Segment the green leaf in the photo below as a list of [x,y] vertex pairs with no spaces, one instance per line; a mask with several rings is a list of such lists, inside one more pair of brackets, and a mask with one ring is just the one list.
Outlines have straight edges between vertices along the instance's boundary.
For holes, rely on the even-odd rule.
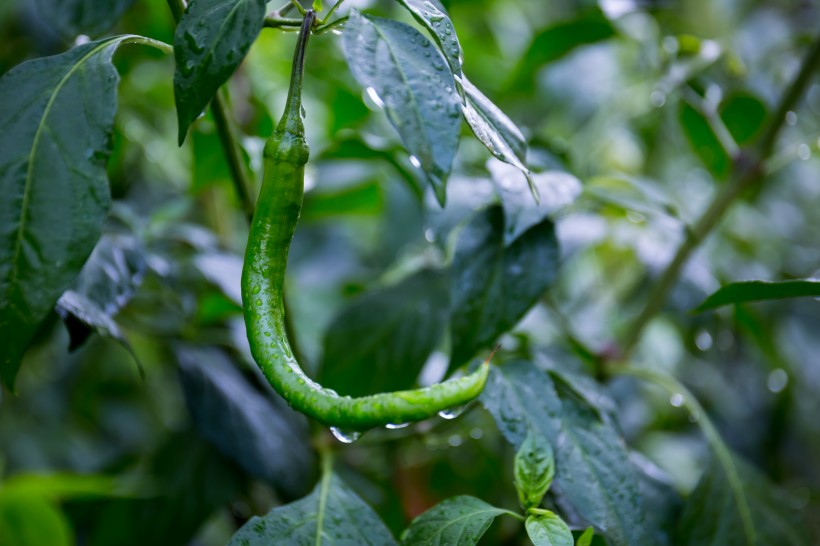
[[353,9],[344,31],[344,53],[354,76],[368,91],[372,98],[381,102],[391,123],[397,130],[407,150],[425,173],[442,206],[446,196],[445,185],[457,150],[460,124],[460,100],[455,88],[455,82],[442,55],[425,36],[411,26],[395,21],[361,14]]
[[464,117],[475,135],[496,158],[515,167],[528,177],[530,172],[526,166],[527,145],[523,135],[517,126],[491,101],[476,88],[470,81],[463,77],[462,84],[466,97],[466,102],[462,109]]
[[344,216],[376,216],[382,212],[384,205],[384,199],[379,182],[372,180],[363,183],[338,189],[317,191],[311,191],[305,196],[304,205],[300,219],[304,222],[322,220]]
[[70,526],[64,515],[50,502],[39,495],[16,492],[10,493],[0,489],[0,544],[12,546],[71,546],[74,542]]
[[36,0],[36,6],[40,16],[64,37],[73,38],[81,34],[92,36],[98,36],[111,28],[134,2],[134,0]]
[[177,27],[174,38],[174,51],[176,62],[174,81],[174,91],[179,127],[179,141],[181,145],[191,124],[202,112],[215,95],[219,87],[226,82],[240,64],[263,27],[266,7],[266,0],[193,0],[188,6]]
[[[732,167],[732,159],[711,125],[705,115],[688,103],[681,102],[679,113],[680,122],[688,141],[698,157],[715,176],[722,179],[727,177]],[[749,144],[758,135],[766,121],[768,113],[765,103],[750,93],[738,92],[726,98],[719,106],[715,114],[717,123],[722,123],[733,141],[739,145]],[[704,108],[709,107],[704,103]]]
[[432,270],[423,270],[394,285],[371,291],[353,301],[338,314],[326,333],[321,371],[321,383],[346,395],[355,396],[405,389],[413,385],[429,355],[436,347],[445,329],[449,310],[448,278],[444,272]]
[[535,515],[530,515],[527,519],[525,524],[528,535],[534,546],[573,546],[573,536],[567,524],[557,515],[549,511],[540,511]]
[[453,74],[462,77],[462,52],[454,26],[445,9],[438,0],[398,0],[414,17],[422,25],[432,34],[448,63]]
[[423,513],[415,519],[404,533],[402,539],[402,546],[437,546],[441,545],[456,546],[471,546],[477,544],[480,539],[497,516],[506,513],[506,510],[496,508],[477,498],[465,495],[451,498],[444,501]]
[[71,498],[91,496],[110,495],[116,493],[115,480],[111,476],[90,474],[86,475],[57,473],[55,474],[18,474],[3,482],[0,495],[17,494],[37,496],[52,502],[62,501]]
[[130,351],[130,347],[113,318],[120,309],[129,301],[140,282],[146,267],[143,251],[139,242],[134,236],[120,235],[104,235],[96,246],[71,289],[63,293],[56,305],[56,310],[68,328],[70,337],[69,350],[74,350],[86,340],[92,331],[104,337],[111,338],[122,344]]
[[277,404],[254,389],[236,369],[223,353],[213,348],[203,349],[180,346],[177,350],[181,382],[187,405],[201,434],[223,454],[232,459],[251,475],[269,482],[280,492],[291,498],[304,493],[308,489],[314,457],[309,442],[306,421],[302,416],[291,410],[282,402]]
[[38,327],[52,309],[60,296],[76,278],[100,235],[110,198],[105,165],[111,150],[111,135],[116,107],[116,93],[119,77],[110,59],[120,44],[130,42],[148,43],[147,39],[134,36],[121,36],[78,46],[60,55],[32,60],[19,65],[0,78],[0,195],[0,293],[0,327],[4,340],[0,347],[0,381],[8,387],[13,388],[22,355]]
[[575,546],[591,546],[594,536],[594,530],[592,527],[588,527],[582,534],[578,539]]
[[563,21],[545,29],[535,36],[528,49],[516,68],[510,88],[531,88],[534,77],[540,67],[563,57],[579,47],[599,42],[615,36],[615,30],[609,20],[597,9],[572,20]]
[[267,546],[278,544],[297,546],[342,545],[382,546],[395,545],[395,540],[377,514],[340,479],[331,473],[327,473],[308,496],[296,502],[275,508],[264,516],[251,518],[231,539],[228,546]]
[[551,485],[555,471],[555,465],[553,452],[549,443],[543,435],[536,431],[530,430],[521,446],[517,451],[514,462],[514,479],[521,506],[525,511],[538,506]]
[[463,364],[479,350],[489,346],[502,334],[514,327],[528,309],[536,303],[556,277],[559,260],[558,244],[552,222],[545,220],[529,229],[508,245],[504,244],[505,220],[501,206],[493,206],[476,214],[461,232],[457,241],[452,267],[452,304],[451,327],[453,344],[451,367]]
[[726,305],[748,302],[806,297],[820,297],[820,281],[810,280],[791,280],[778,282],[760,281],[749,281],[733,283],[724,286],[704,300],[694,311],[704,311]]
[[767,480],[760,472],[736,457],[731,458],[738,479],[730,479],[724,467],[715,456],[711,461],[699,483],[688,499],[678,524],[678,532],[674,543],[683,546],[757,546],[773,544],[788,546],[802,546],[810,543],[804,519],[799,510],[794,509],[792,500]]
[[639,546],[647,543],[643,504],[639,493],[637,476],[630,462],[624,441],[609,422],[600,419],[596,411],[569,393],[560,393],[548,374],[530,362],[514,361],[492,369],[481,399],[502,433],[513,445],[520,448],[529,432],[535,431],[545,436],[555,449],[555,484],[561,495],[579,515],[600,529],[613,546]]

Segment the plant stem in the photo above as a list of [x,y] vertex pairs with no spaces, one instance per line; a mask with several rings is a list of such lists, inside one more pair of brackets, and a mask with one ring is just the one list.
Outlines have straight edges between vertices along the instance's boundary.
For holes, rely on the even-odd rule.
[[[210,106],[220,140],[231,174],[233,184],[242,204],[242,208],[249,223],[252,218],[255,207],[255,203],[250,190],[252,186],[246,173],[240,149],[230,124],[230,110],[226,102],[218,91],[211,102]],[[176,24],[178,24],[186,8],[185,0],[166,0]]]
[[814,73],[820,66],[820,36],[814,41],[802,62],[799,72],[783,96],[766,130],[756,144],[749,149],[740,152],[736,158],[729,182],[715,197],[704,213],[687,232],[683,242],[650,291],[645,307],[630,325],[620,348],[620,362],[626,361],[633,348],[640,339],[644,329],[651,320],[662,308],[681,271],[694,251],[722,218],[725,212],[736,199],[748,189],[763,181],[765,173],[765,163],[771,154],[778,135],[785,121],[787,112],[793,109],[809,84]]
[[284,18],[272,15],[268,15],[264,21],[264,26],[268,28],[272,28],[293,27],[296,29],[302,25],[302,19],[290,18]]
[[319,20],[319,25],[324,25],[339,7],[343,4],[345,0],[338,0],[330,9],[325,16],[325,17]]
[[243,158],[228,116],[229,106],[219,90],[210,104],[211,110],[222,147],[231,173],[231,177],[242,206],[243,211],[249,223],[252,221],[255,208],[255,201],[250,189],[251,185],[246,174]]

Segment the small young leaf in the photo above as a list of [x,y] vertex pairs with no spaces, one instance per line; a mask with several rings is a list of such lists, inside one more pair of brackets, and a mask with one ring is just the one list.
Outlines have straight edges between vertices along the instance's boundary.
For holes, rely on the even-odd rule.
[[174,39],[174,51],[176,62],[174,81],[174,91],[178,120],[180,145],[184,141],[188,128],[214,97],[219,87],[226,82],[240,64],[263,27],[266,7],[266,0],[193,0],[188,6],[177,27]]
[[531,430],[542,433],[555,448],[555,485],[560,488],[562,499],[569,503],[579,515],[602,531],[612,546],[641,546],[648,543],[645,515],[637,477],[630,460],[623,440],[611,424],[600,419],[597,412],[581,400],[571,395],[562,396],[548,373],[525,361],[514,361],[492,368],[487,385],[480,398],[482,403],[491,414],[503,435],[516,447],[520,447]]
[[514,479],[521,506],[525,511],[538,506],[551,485],[554,476],[555,466],[552,448],[544,436],[536,431],[531,430],[516,454],[514,462]]
[[361,14],[353,9],[344,32],[344,54],[355,78],[366,88],[373,98],[382,104],[391,123],[397,130],[414,163],[422,168],[443,206],[446,195],[445,186],[458,145],[460,122],[460,99],[456,91],[453,76],[441,54],[425,36],[411,26],[395,21]]
[[405,532],[402,538],[402,546],[436,546],[441,545],[464,546],[472,546],[477,544],[496,516],[503,514],[505,510],[494,507],[477,498],[465,495],[451,498],[444,501],[418,516],[411,524]]
[[526,163],[527,146],[523,135],[517,126],[488,98],[471,83],[467,78],[463,76],[462,84],[466,97],[466,103],[463,107],[463,114],[475,135],[496,158],[516,167],[526,175],[530,174]]
[[820,298],[820,280],[791,280],[778,282],[760,281],[749,281],[733,283],[724,286],[704,300],[694,311],[704,311],[726,305],[755,301],[810,297]]
[[332,474],[327,474],[307,497],[293,503],[275,508],[264,516],[251,518],[231,539],[228,546],[255,546],[286,545],[301,546],[332,545],[391,546],[397,543],[377,514],[339,478]]
[[457,76],[462,76],[462,54],[461,49],[454,26],[445,9],[438,0],[398,0],[402,5],[411,12],[415,19],[431,32],[440,48],[443,52],[453,74]]
[[592,527],[588,527],[582,534],[578,539],[575,546],[591,546],[594,535],[594,530]]
[[99,237],[110,199],[105,165],[110,152],[119,76],[111,60],[119,45],[128,42],[148,42],[142,37],[120,36],[78,46],[62,54],[24,62],[0,77],[0,196],[0,298],[0,331],[4,334],[0,347],[0,382],[13,388],[22,355],[37,329],[61,295],[76,278]]
[[452,268],[452,300],[451,331],[453,342],[451,368],[463,364],[479,350],[491,345],[498,336],[512,328],[525,312],[537,302],[556,277],[559,261],[558,245],[552,221],[545,220],[529,229],[508,245],[504,244],[505,218],[501,206],[493,206],[476,214],[461,232],[456,245]]
[[423,270],[394,285],[371,291],[353,301],[339,313],[329,328],[325,338],[323,362],[319,381],[324,385],[346,395],[357,396],[404,389],[412,386],[430,354],[436,347],[445,329],[449,310],[448,277],[442,271]]
[[573,536],[567,524],[557,515],[549,511],[544,511],[534,515],[530,515],[527,519],[525,524],[528,535],[534,546],[573,546]]

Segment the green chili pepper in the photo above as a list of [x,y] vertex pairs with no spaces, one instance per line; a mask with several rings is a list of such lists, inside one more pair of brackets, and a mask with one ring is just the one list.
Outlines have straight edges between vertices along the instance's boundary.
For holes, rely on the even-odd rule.
[[304,167],[308,160],[309,150],[304,134],[302,118],[301,90],[305,51],[315,14],[308,10],[301,28],[294,58],[290,86],[284,114],[264,149],[264,178],[249,236],[242,277],[242,293],[247,330],[252,354],[270,384],[296,409],[328,426],[357,431],[392,424],[402,424],[427,419],[446,409],[461,405],[477,397],[485,385],[489,369],[488,361],[469,375],[424,388],[354,398],[340,395],[323,387],[305,375],[293,355],[284,327],[283,287],[289,248],[302,207]]

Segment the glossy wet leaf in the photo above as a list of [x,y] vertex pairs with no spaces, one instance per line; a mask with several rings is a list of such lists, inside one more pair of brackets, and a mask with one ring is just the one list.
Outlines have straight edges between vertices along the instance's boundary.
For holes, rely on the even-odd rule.
[[52,27],[66,38],[73,38],[81,34],[95,37],[110,29],[136,0],[36,0],[35,4],[39,15]]
[[328,473],[307,497],[293,503],[275,508],[263,516],[253,516],[232,538],[228,546],[269,546],[273,544],[286,544],[294,546],[389,546],[397,543],[377,514],[336,475]]
[[728,477],[726,470],[715,457],[707,467],[696,489],[691,493],[678,523],[678,532],[674,543],[683,546],[752,546],[772,544],[787,546],[803,546],[810,543],[805,517],[800,510],[794,508],[794,500],[779,490],[759,471],[735,456],[732,460],[737,470],[738,481],[734,483]]
[[527,176],[530,172],[526,166],[526,157],[527,147],[525,139],[519,128],[488,98],[471,83],[467,78],[463,76],[462,83],[466,98],[466,102],[463,106],[463,115],[475,135],[496,158],[517,168]]
[[644,508],[638,489],[638,481],[623,440],[611,424],[600,419],[595,410],[570,393],[559,397],[559,391],[547,373],[527,361],[514,361],[492,369],[487,385],[481,396],[481,401],[491,414],[503,435],[519,449],[530,430],[543,434],[555,448],[555,485],[563,498],[573,507],[578,514],[601,530],[613,546],[631,546],[647,544]]
[[69,330],[70,340],[69,351],[77,348],[85,341],[92,331],[102,336],[111,338],[128,347],[128,345],[113,317],[130,299],[142,279],[146,266],[142,247],[136,237],[124,235],[104,235],[98,243],[72,287],[64,293],[57,302],[56,309]]
[[445,271],[423,270],[394,285],[371,291],[355,299],[335,317],[325,336],[320,383],[345,395],[357,396],[404,389],[412,387],[428,357],[437,346],[445,330],[449,311],[449,285]]
[[452,351],[451,366],[458,366],[466,362],[478,351],[492,345],[499,336],[514,327],[528,309],[534,305],[556,278],[559,261],[559,249],[552,221],[545,220],[531,227],[508,245],[504,241],[505,219],[501,206],[492,206],[475,214],[459,234],[451,271],[452,312],[451,317]]
[[310,447],[305,419],[288,408],[283,402],[275,403],[254,388],[238,371],[223,353],[214,348],[204,349],[185,347],[178,350],[181,382],[187,405],[201,434],[222,453],[235,461],[248,473],[268,482],[289,497],[295,497],[307,490],[313,463],[313,453]]
[[760,281],[749,281],[733,283],[724,286],[704,300],[696,309],[696,311],[703,311],[727,305],[749,302],[807,297],[820,298],[820,281],[814,280],[791,280],[778,282]]
[[541,66],[559,59],[565,56],[579,47],[599,42],[613,37],[616,33],[611,23],[599,10],[595,9],[575,19],[560,22],[548,27],[535,35],[527,51],[519,63],[514,73],[511,88],[527,89],[531,87],[535,76]]
[[404,7],[410,11],[416,20],[431,32],[449,65],[453,75],[462,76],[461,61],[462,54],[461,49],[454,26],[444,6],[437,0],[398,0]]
[[582,190],[581,182],[573,175],[560,171],[548,171],[530,174],[530,180],[539,195],[539,202],[536,201],[525,176],[516,168],[492,159],[486,163],[505,212],[505,242],[509,243],[531,227],[553,216],[556,212],[572,203],[580,194]]
[[418,163],[435,191],[440,203],[445,201],[445,185],[457,150],[460,124],[460,99],[456,91],[453,76],[441,54],[427,38],[411,26],[396,21],[360,14],[353,9],[344,32],[344,53],[354,77],[381,102],[390,122],[397,130],[408,152]]
[[12,389],[23,353],[35,332],[62,294],[76,278],[99,237],[110,199],[105,165],[111,150],[111,135],[116,107],[116,94],[119,77],[110,59],[123,42],[143,41],[139,37],[121,36],[78,46],[62,54],[28,61],[15,67],[0,79],[0,195],[0,293],[0,327],[4,340],[0,348],[0,381]]
[[555,464],[553,451],[549,443],[543,435],[537,431],[531,429],[516,454],[514,461],[514,480],[520,503],[524,510],[538,506],[551,485],[555,471]]
[[402,536],[402,546],[471,546],[477,544],[497,516],[507,512],[474,497],[465,495],[451,498],[444,501],[423,513],[414,520]]
[[574,542],[572,534],[568,526],[560,517],[553,513],[548,511],[548,513],[540,513],[536,515],[530,515],[527,519],[525,524],[528,535],[534,546],[573,546]]
[[219,87],[226,82],[240,64],[263,27],[266,5],[265,0],[193,0],[188,6],[177,27],[174,39],[174,51],[176,62],[174,78],[174,91],[179,129],[179,144],[184,141],[188,128],[201,113],[215,95]]

